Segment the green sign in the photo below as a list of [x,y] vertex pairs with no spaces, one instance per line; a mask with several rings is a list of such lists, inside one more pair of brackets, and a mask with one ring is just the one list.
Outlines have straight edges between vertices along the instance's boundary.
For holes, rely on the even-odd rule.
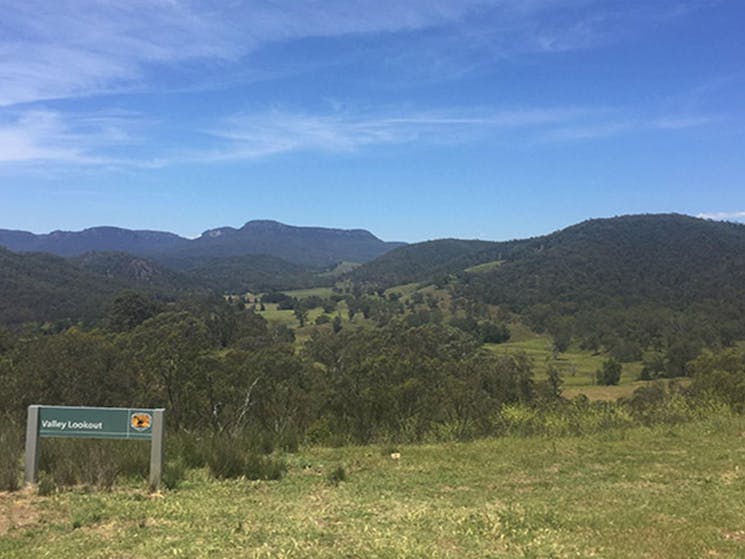
[[93,438],[118,439],[129,439],[152,440],[153,414],[154,410],[137,408],[131,409],[123,408],[68,407],[48,406],[39,406],[38,435],[44,437]]
[[151,441],[150,464],[150,488],[157,489],[160,485],[164,461],[165,409],[126,408],[74,407],[31,405],[28,409],[26,433],[25,464],[25,479],[27,483],[35,483],[37,479],[40,454],[39,439],[52,437],[145,440]]

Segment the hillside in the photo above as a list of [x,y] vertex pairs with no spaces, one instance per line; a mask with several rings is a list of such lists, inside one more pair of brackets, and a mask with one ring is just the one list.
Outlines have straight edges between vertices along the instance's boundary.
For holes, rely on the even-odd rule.
[[121,252],[153,258],[170,266],[184,269],[201,265],[214,258],[264,254],[274,256],[293,263],[324,269],[341,261],[360,263],[369,261],[404,243],[386,243],[365,230],[349,230],[315,227],[295,227],[274,221],[258,220],[249,222],[239,229],[225,227],[209,230],[196,239],[186,239],[170,233],[150,231],[134,231],[112,227],[98,227],[76,232],[56,231],[50,234],[38,235],[21,231],[0,230],[0,245],[14,252],[44,252],[61,256],[78,256],[92,251]]
[[143,289],[156,292],[171,293],[182,291],[205,291],[211,288],[210,284],[193,275],[174,271],[150,259],[121,252],[91,252],[68,260],[81,269],[103,279],[124,285],[129,288]]
[[469,295],[494,304],[505,304],[518,311],[535,304],[561,304],[579,307],[631,306],[652,304],[680,310],[704,302],[741,306],[745,293],[745,225],[708,221],[680,215],[640,215],[590,220],[535,240],[507,256],[501,266],[479,273],[461,273],[461,281]]
[[535,304],[561,304],[600,307],[612,304],[633,305],[653,302],[658,305],[681,308],[704,299],[720,301],[737,299],[745,284],[745,225],[710,221],[674,214],[659,215],[638,215],[589,220],[545,236],[505,242],[470,241],[447,239],[409,245],[392,251],[360,267],[351,274],[353,280],[389,287],[393,285],[414,282],[430,282],[442,275],[455,275],[451,279],[464,293],[493,304],[505,304],[518,311]]
[[355,270],[350,276],[354,281],[378,284],[387,287],[396,285],[429,280],[437,275],[458,272],[469,266],[495,259],[501,248],[511,247],[511,243],[500,243],[476,240],[440,239],[403,246],[387,253]]
[[330,285],[334,282],[332,277],[319,277],[317,270],[283,260],[274,256],[264,255],[246,255],[210,259],[206,262],[186,271],[189,276],[217,291],[236,294],[251,291],[260,291],[298,289],[325,284]]
[[108,282],[80,268],[61,257],[44,254],[19,255],[0,248],[0,323],[11,324],[32,321],[51,321],[71,318],[78,319],[88,319],[101,315],[101,309],[121,286],[118,282]]

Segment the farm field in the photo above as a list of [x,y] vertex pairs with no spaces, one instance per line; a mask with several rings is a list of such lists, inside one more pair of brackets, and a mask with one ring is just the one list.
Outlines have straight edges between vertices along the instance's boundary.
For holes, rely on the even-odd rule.
[[[610,432],[598,437],[566,438],[505,438],[466,443],[398,447],[400,460],[391,459],[389,447],[309,448],[288,457],[289,475],[278,482],[213,481],[201,470],[191,471],[179,490],[149,496],[139,485],[126,485],[111,492],[69,491],[41,498],[28,492],[0,494],[0,556],[7,559],[35,557],[75,558],[134,557],[463,557],[467,558],[582,557],[624,558],[745,557],[745,421],[740,417],[730,421]],[[342,465],[348,480],[335,484],[329,481],[329,473]]]

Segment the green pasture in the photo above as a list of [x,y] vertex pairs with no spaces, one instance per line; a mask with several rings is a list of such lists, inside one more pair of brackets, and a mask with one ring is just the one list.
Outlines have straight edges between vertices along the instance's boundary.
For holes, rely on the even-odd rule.
[[286,295],[300,299],[306,297],[317,296],[323,298],[331,297],[335,293],[331,287],[317,287],[315,288],[302,289],[285,291],[284,292]]
[[[311,448],[286,457],[290,470],[282,481],[211,480],[203,470],[192,470],[179,490],[152,495],[132,481],[108,493],[77,488],[44,498],[30,491],[0,494],[0,558],[53,557],[57,559],[169,557],[326,558],[575,558],[579,557],[668,559],[745,556],[745,420],[737,418],[726,421],[605,432],[602,436],[554,438],[504,438],[465,443],[392,447]],[[337,475],[341,466],[346,482]]]
[[645,383],[638,380],[643,364],[640,362],[624,363],[621,380],[618,386],[597,386],[595,378],[596,372],[609,357],[604,354],[597,354],[577,348],[576,344],[572,344],[567,351],[554,356],[552,338],[547,335],[534,333],[521,324],[510,324],[512,336],[509,342],[501,344],[486,344],[489,349],[496,352],[522,351],[531,357],[534,364],[537,380],[545,379],[548,367],[552,365],[561,371],[564,386],[565,396],[570,397],[585,393],[589,398],[608,400],[630,395],[637,388]]

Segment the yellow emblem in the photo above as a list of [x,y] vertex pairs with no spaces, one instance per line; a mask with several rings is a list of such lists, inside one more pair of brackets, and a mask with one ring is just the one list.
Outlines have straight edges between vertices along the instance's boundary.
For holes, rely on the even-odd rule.
[[131,417],[130,423],[132,428],[139,431],[143,431],[149,429],[151,425],[152,419],[151,415],[147,413],[133,413]]

